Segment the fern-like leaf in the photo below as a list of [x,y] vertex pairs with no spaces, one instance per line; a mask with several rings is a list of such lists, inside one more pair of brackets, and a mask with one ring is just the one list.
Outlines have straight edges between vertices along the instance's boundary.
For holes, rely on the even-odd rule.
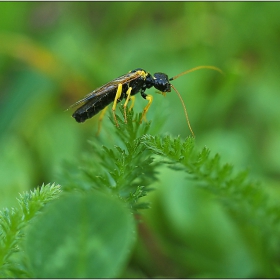
[[[15,264],[11,259],[14,254],[19,251],[21,241],[23,237],[23,232],[24,228],[28,223],[40,210],[48,202],[56,198],[60,194],[61,190],[59,185],[51,184],[53,185],[47,184],[32,191],[23,193],[18,197],[19,208],[4,209],[3,211],[0,211],[0,276],[5,277],[18,277],[26,275],[23,269],[19,263]],[[24,266],[23,262],[22,266]]]

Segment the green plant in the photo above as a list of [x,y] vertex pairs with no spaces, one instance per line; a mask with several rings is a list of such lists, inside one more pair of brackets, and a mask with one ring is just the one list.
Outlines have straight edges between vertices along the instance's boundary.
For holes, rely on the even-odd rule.
[[[139,124],[141,114],[128,113],[127,125],[118,117],[121,128],[116,128],[112,139],[90,141],[92,149],[79,164],[66,165],[63,186],[47,185],[19,197],[20,208],[1,211],[1,277],[76,278],[152,277],[164,275],[166,277],[190,277],[194,276],[221,277],[274,277],[278,276],[279,232],[280,209],[278,205],[271,200],[260,185],[249,180],[247,172],[235,173],[232,166],[221,164],[219,155],[211,156],[208,148],[197,151],[193,138],[181,139],[147,133],[160,128],[154,127],[149,123]],[[251,265],[249,269],[241,269],[242,265],[224,259],[229,254],[234,260],[239,257],[231,256],[235,248],[217,248],[225,240],[219,238],[219,229],[216,227],[213,234],[216,238],[214,244],[204,243],[205,234],[198,237],[197,232],[186,228],[186,196],[185,191],[188,187],[202,189],[210,195],[205,201],[204,208],[211,201],[215,201],[225,210],[227,218],[234,222],[234,230],[246,244],[246,252],[257,255],[257,260],[246,258],[262,266]],[[153,267],[160,255],[165,256],[173,269],[151,270],[144,271],[148,264],[140,258],[144,237],[140,230],[138,235],[135,221],[139,210],[147,208],[151,205],[144,197],[148,195],[156,181],[161,183],[160,172],[165,165],[174,170],[176,174],[184,172],[184,183],[173,186],[174,192],[170,193],[166,201],[173,199],[171,204],[165,204],[160,199],[154,201],[151,211],[156,218],[151,221],[155,224],[153,230],[148,226],[159,237],[157,242],[160,248],[155,256],[149,255]],[[198,225],[209,224],[209,221],[198,221]],[[211,263],[216,257],[217,263]],[[233,267],[225,267],[233,263]]]
[[28,277],[29,275],[25,267],[26,256],[22,256],[22,240],[24,235],[23,233],[28,223],[42,210],[46,203],[60,196],[61,190],[59,185],[51,184],[43,185],[39,188],[37,188],[33,191],[23,193],[18,200],[19,208],[5,209],[0,212],[0,238],[1,236],[0,245],[1,246],[0,253],[0,260],[1,264],[0,277],[18,277],[23,276]]

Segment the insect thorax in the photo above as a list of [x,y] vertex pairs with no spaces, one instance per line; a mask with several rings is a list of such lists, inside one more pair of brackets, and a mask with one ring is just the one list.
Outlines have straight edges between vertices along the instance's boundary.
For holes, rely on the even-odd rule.
[[[146,88],[149,88],[154,85],[149,86],[150,74],[142,69],[136,69],[135,72],[137,71],[139,73],[139,77],[131,81],[127,87],[127,88],[130,87],[132,88],[131,95],[134,95],[140,91],[145,91]],[[148,81],[148,85],[147,83]]]

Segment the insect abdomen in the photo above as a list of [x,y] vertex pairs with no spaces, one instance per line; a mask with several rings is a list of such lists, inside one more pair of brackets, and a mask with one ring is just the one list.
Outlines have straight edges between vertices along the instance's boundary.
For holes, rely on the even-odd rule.
[[98,110],[99,109],[93,106],[89,108],[86,110],[83,106],[73,113],[72,117],[75,118],[76,121],[80,123],[83,122],[88,119],[97,114],[102,109]]
[[88,102],[79,108],[74,112],[72,116],[76,121],[80,123],[83,122],[97,114],[112,102],[113,102],[115,95],[115,91],[107,93],[107,94],[102,96],[98,96],[92,100]]

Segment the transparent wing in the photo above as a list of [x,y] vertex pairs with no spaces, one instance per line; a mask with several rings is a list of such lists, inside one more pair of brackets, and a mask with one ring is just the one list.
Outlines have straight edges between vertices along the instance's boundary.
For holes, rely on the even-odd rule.
[[116,90],[118,86],[119,83],[123,84],[128,83],[133,80],[141,76],[140,75],[137,70],[136,72],[131,72],[121,76],[96,89],[90,93],[88,94],[83,98],[70,106],[67,110],[68,110],[71,108],[84,104],[89,101],[96,98],[101,96],[106,93],[113,90]]

